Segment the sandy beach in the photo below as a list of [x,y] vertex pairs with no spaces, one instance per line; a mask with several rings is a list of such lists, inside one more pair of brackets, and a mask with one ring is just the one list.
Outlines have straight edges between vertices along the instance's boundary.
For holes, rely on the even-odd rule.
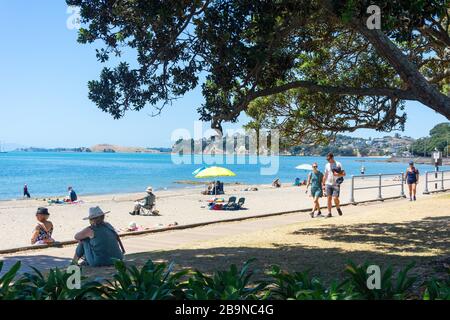
[[[36,224],[35,213],[38,206],[48,206],[51,215],[50,219],[54,225],[54,238],[58,241],[73,240],[73,235],[88,224],[81,219],[87,215],[89,207],[98,205],[105,211],[111,211],[107,219],[115,228],[121,230],[126,228],[132,221],[145,228],[162,228],[174,223],[182,225],[222,220],[241,217],[260,215],[311,208],[311,198],[305,192],[305,186],[295,187],[289,184],[284,184],[281,188],[275,189],[268,185],[258,185],[258,191],[242,191],[248,186],[244,185],[225,185],[226,195],[219,196],[227,200],[229,196],[246,197],[245,210],[235,211],[215,211],[204,208],[212,196],[200,195],[201,187],[170,190],[156,192],[157,200],[156,206],[162,216],[132,216],[128,214],[133,208],[135,199],[142,197],[145,193],[133,194],[122,194],[87,196],[79,196],[83,203],[77,204],[49,205],[44,200],[16,200],[0,202],[0,238],[0,250],[25,246],[29,246],[32,230]],[[372,199],[376,199],[379,190],[375,189],[360,190],[355,193],[355,200],[360,201]],[[350,179],[346,179],[341,190],[341,199],[343,203],[348,202],[350,198]],[[383,189],[383,197],[400,196],[400,185]],[[355,185],[376,185],[377,180],[367,178]],[[398,183],[388,179],[382,182],[388,184]],[[322,199],[321,204],[325,206],[326,200]]]

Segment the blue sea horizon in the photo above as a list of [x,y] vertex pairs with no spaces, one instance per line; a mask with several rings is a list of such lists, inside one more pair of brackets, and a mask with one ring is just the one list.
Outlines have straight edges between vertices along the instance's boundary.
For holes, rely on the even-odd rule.
[[[142,192],[148,185],[152,185],[156,190],[187,188],[193,185],[176,183],[176,181],[197,181],[192,174],[194,170],[204,165],[211,165],[212,157],[199,155],[182,157],[188,163],[177,164],[172,161],[172,155],[168,154],[120,153],[64,153],[42,152],[11,152],[4,154],[0,154],[0,200],[18,199],[22,197],[23,185],[27,183],[32,197],[52,197],[66,194],[67,186],[73,186],[79,195],[108,194]],[[279,178],[284,183],[293,182],[295,178],[306,179],[308,172],[295,169],[296,165],[317,162],[322,172],[327,160],[323,157],[299,156],[279,156],[279,169],[275,174],[267,175],[261,175],[261,168],[268,167],[269,157],[261,157],[259,162],[257,156],[228,156],[224,158],[225,163],[216,164],[228,168],[236,173],[236,177],[219,178],[223,181],[250,184],[267,184],[272,182],[275,177]],[[407,165],[403,163],[388,163],[379,158],[337,157],[349,176],[359,174],[361,165],[364,165],[366,174],[377,174],[381,173],[400,174],[406,170]],[[416,166],[421,172],[434,170],[433,166],[420,164]],[[450,169],[449,165],[441,169]]]

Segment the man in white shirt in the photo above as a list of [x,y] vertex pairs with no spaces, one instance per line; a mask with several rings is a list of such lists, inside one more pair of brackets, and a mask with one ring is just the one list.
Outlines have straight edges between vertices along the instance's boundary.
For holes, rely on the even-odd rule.
[[325,171],[322,183],[327,196],[328,214],[326,217],[328,218],[332,217],[331,211],[332,207],[332,201],[333,199],[338,213],[341,217],[342,213],[340,206],[340,202],[339,198],[340,194],[340,185],[343,181],[343,178],[346,174],[340,162],[335,161],[332,153],[327,154],[327,160],[328,162],[325,167]]

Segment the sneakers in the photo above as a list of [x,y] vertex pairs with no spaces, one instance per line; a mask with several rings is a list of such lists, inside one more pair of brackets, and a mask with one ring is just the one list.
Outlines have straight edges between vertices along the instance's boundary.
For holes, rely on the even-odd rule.
[[343,214],[341,209],[339,208],[337,208],[337,211],[339,215],[340,216],[344,215]]
[[320,212],[319,210],[316,217],[318,217],[322,216],[321,210]]
[[311,218],[314,218],[314,212],[313,210],[310,214]]
[[324,218],[331,218],[332,216],[332,214],[330,213]]
[[416,196],[415,197],[414,195],[413,200],[416,201]]

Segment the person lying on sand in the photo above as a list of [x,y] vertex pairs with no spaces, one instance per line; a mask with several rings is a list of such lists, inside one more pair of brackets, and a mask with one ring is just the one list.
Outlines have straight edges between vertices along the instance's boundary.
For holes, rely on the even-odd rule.
[[36,213],[36,218],[38,223],[34,230],[31,240],[31,244],[36,245],[40,245],[51,244],[55,242],[55,241],[52,237],[53,230],[53,226],[52,222],[48,220],[50,214],[49,213],[47,208],[39,207]]
[[275,179],[272,183],[272,187],[279,188],[281,187],[280,179],[279,178]]
[[122,260],[125,250],[119,236],[113,227],[110,223],[105,222],[105,214],[110,212],[103,212],[101,208],[97,207],[89,208],[89,216],[82,220],[89,220],[90,225],[76,234],[75,236],[75,240],[79,241],[72,263],[74,264],[78,264],[79,260],[83,259],[85,264],[92,267],[107,266],[113,265],[115,259]]

